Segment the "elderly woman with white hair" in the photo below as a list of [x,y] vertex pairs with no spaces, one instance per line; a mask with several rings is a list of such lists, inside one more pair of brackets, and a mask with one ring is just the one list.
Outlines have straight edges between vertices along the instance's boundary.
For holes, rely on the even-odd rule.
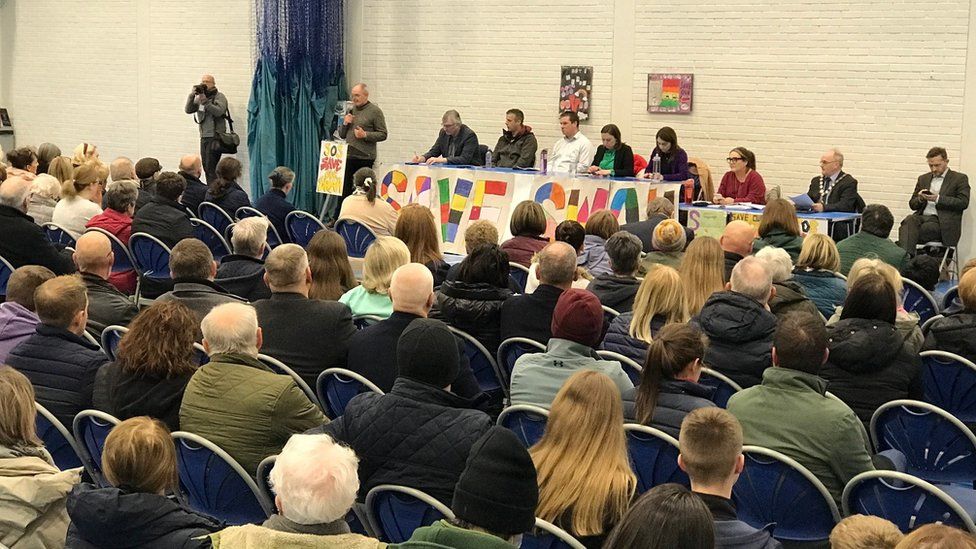
[[261,525],[248,525],[231,527],[210,536],[214,548],[227,547],[310,547],[366,549],[384,547],[378,540],[352,533],[344,519],[354,503],[359,486],[358,459],[351,449],[335,442],[329,435],[321,434],[310,435],[300,434],[291,437],[278,456],[269,477],[275,494],[275,506],[278,512]]
[[61,184],[57,178],[46,173],[42,173],[37,175],[31,182],[30,193],[30,197],[27,214],[33,218],[38,225],[51,222],[54,209],[61,196]]
[[793,265],[789,254],[785,249],[774,247],[765,247],[755,254],[771,277],[775,290],[775,294],[769,302],[770,311],[780,318],[788,312],[801,311],[822,317],[816,305],[807,295],[803,287],[793,277]]
[[264,217],[248,217],[234,224],[231,240],[234,253],[224,257],[221,261],[214,282],[230,293],[252,302],[271,297],[271,292],[264,280],[264,258],[267,245],[267,237],[270,221]]

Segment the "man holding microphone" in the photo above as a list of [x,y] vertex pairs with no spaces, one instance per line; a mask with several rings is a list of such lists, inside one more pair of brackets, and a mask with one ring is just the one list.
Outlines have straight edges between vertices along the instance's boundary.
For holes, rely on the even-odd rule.
[[343,185],[343,198],[350,195],[352,191],[353,174],[359,169],[365,167],[373,168],[377,153],[376,143],[387,140],[388,133],[383,111],[377,106],[369,101],[369,92],[365,83],[358,83],[351,89],[352,109],[344,118],[343,122],[338,129],[338,135],[348,143],[348,154]]

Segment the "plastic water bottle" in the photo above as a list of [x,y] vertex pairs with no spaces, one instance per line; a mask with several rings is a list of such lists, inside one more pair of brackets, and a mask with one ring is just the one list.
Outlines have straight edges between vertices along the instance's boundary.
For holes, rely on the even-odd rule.
[[575,161],[571,163],[570,170],[570,177],[571,177],[575,178],[577,174],[577,170],[578,168],[577,161],[576,163]]
[[486,153],[484,167],[489,169],[493,167],[492,162],[492,152],[493,151],[489,150]]
[[[661,159],[659,154],[655,154],[652,160],[652,173],[656,174],[660,174],[661,164]],[[657,179],[657,176],[654,177]]]
[[540,156],[540,169],[542,174],[547,174],[548,162],[548,149],[542,149]]

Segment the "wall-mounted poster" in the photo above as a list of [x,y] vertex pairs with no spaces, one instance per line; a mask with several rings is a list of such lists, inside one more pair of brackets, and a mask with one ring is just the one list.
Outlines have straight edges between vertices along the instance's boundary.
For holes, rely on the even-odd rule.
[[677,74],[649,73],[648,77],[647,110],[651,113],[670,113],[687,114],[692,111],[693,85],[693,74]]
[[590,102],[592,90],[593,66],[562,66],[559,99],[559,112],[570,111],[577,113],[581,121],[589,119]]

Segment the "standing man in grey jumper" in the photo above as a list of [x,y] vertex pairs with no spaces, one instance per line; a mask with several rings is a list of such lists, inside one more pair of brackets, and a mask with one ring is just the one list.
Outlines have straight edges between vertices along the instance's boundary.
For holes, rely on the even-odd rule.
[[354,107],[344,118],[343,123],[338,129],[339,137],[345,140],[348,145],[348,149],[342,197],[344,198],[352,193],[353,174],[362,167],[373,168],[377,154],[377,142],[385,141],[388,135],[384,114],[380,108],[369,101],[369,92],[365,83],[358,83],[351,89],[351,97]]
[[203,166],[208,185],[216,180],[215,168],[222,154],[214,149],[214,142],[217,137],[217,132],[226,132],[226,120],[228,104],[226,96],[217,90],[213,75],[206,74],[201,77],[201,83],[194,86],[188,97],[185,108],[186,114],[193,114],[199,128],[200,138],[200,154],[203,161]]

